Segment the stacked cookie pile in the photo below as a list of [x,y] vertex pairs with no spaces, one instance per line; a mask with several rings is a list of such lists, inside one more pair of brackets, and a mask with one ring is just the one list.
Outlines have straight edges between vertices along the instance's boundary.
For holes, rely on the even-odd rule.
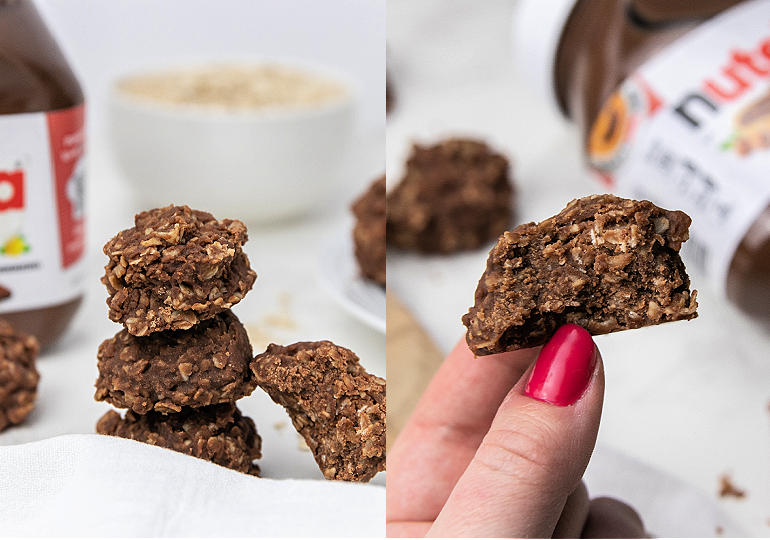
[[246,227],[238,220],[216,220],[211,214],[181,206],[170,206],[136,214],[134,227],[120,232],[103,247],[109,259],[102,281],[108,289],[109,319],[124,325],[123,329],[99,346],[95,399],[128,410],[123,417],[116,411],[109,411],[97,424],[98,433],[128,438],[172,449],[256,476],[260,469],[252,461],[261,457],[261,440],[251,419],[242,415],[234,402],[253,393],[256,383],[249,365],[252,360],[252,349],[245,329],[230,309],[251,289],[257,277],[241,247],[247,240]]

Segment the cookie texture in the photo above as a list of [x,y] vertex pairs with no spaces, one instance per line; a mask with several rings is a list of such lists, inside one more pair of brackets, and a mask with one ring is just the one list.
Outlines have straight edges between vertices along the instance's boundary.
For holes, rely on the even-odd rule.
[[352,204],[352,211],[356,219],[353,231],[354,253],[362,274],[367,278],[379,284],[384,286],[386,282],[386,183],[384,175],[371,184],[369,188]]
[[129,408],[140,415],[154,411],[161,413],[178,413],[185,407],[199,407],[233,401],[249,395],[257,386],[249,367],[252,357],[252,349],[245,329],[236,316],[228,310],[199,323],[189,330],[168,330],[141,337],[134,336],[124,329],[100,345],[97,355],[99,376],[97,380],[95,399],[106,401],[119,408]]
[[559,214],[538,224],[528,222],[502,235],[491,252],[475,293],[475,304],[462,319],[467,329],[466,340],[471,350],[479,356],[541,345],[563,324],[572,323],[582,326],[595,335],[679,320],[693,319],[697,316],[697,291],[690,292],[690,281],[679,253],[682,243],[688,239],[691,220],[684,212],[661,209],[648,201],[638,201],[607,195],[596,195],[571,201]]
[[271,344],[266,351],[255,358],[251,365],[259,385],[277,403],[286,409],[296,430],[303,436],[324,476],[330,480],[369,481],[378,471],[384,471],[386,463],[386,411],[385,380],[365,372],[354,352],[327,341],[314,342],[301,342],[286,346]]
[[32,336],[18,332],[6,321],[0,319],[0,431],[23,422],[35,405],[39,375],[35,365],[39,347],[37,340]]
[[503,233],[511,225],[513,187],[509,177],[509,161],[502,155],[494,152],[483,142],[470,139],[452,138],[431,146],[414,145],[407,161],[404,177],[387,197],[387,242],[395,247],[427,253],[447,253],[478,248]]
[[97,423],[96,431],[100,434],[120,437],[170,449],[185,454],[206,460],[237,471],[258,476],[261,469],[253,461],[261,458],[261,440],[253,420],[242,415],[240,411],[234,404],[226,403],[197,409],[185,408],[180,412],[168,416],[154,411],[141,416],[128,410],[123,417],[115,410],[107,412]]
[[190,209],[186,206],[169,206],[140,213],[135,216],[135,226],[120,232],[104,246],[104,252],[109,258],[102,281],[108,290],[109,319],[124,325],[132,335],[144,336],[156,331],[188,329],[200,321],[204,320],[237,304],[252,287],[256,277],[242,248],[247,239],[246,228],[241,221],[228,219],[218,221],[209,213]]

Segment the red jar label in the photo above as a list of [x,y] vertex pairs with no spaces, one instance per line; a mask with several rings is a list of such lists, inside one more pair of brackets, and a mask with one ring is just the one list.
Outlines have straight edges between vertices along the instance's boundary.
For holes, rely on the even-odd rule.
[[48,113],[47,118],[49,131],[56,197],[57,217],[58,217],[62,263],[64,267],[69,267],[81,258],[85,250],[84,184],[83,160],[84,148],[84,106],[75,107],[75,108]]
[[84,105],[46,113],[28,113],[0,116],[0,286],[11,294],[0,301],[0,313],[40,308],[64,303],[82,295],[84,286],[85,225],[84,199]]

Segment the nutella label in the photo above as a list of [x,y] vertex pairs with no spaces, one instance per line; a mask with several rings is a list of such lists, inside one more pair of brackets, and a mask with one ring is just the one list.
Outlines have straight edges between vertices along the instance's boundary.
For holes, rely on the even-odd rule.
[[706,22],[653,57],[623,83],[607,101],[594,124],[587,143],[591,166],[607,188],[621,196],[649,200],[664,208],[686,211],[693,219],[688,242],[683,245],[682,254],[688,264],[713,281],[718,291],[725,292],[727,273],[735,251],[750,226],[770,202],[770,68],[770,0],[756,0],[741,4]]
[[0,301],[0,313],[35,309],[64,303],[82,295],[84,287],[85,226],[83,193],[84,183],[84,106],[80,106],[58,111],[4,115],[0,116],[0,288],[10,293]]

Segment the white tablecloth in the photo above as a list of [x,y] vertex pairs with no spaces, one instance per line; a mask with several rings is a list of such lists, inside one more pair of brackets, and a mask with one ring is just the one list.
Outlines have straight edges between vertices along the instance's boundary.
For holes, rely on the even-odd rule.
[[95,435],[65,435],[27,444],[0,447],[0,535],[11,536],[187,537],[352,537],[385,535],[382,513],[371,510],[384,507],[385,491],[383,487],[321,480],[277,480],[256,478],[178,453],[129,440]]

